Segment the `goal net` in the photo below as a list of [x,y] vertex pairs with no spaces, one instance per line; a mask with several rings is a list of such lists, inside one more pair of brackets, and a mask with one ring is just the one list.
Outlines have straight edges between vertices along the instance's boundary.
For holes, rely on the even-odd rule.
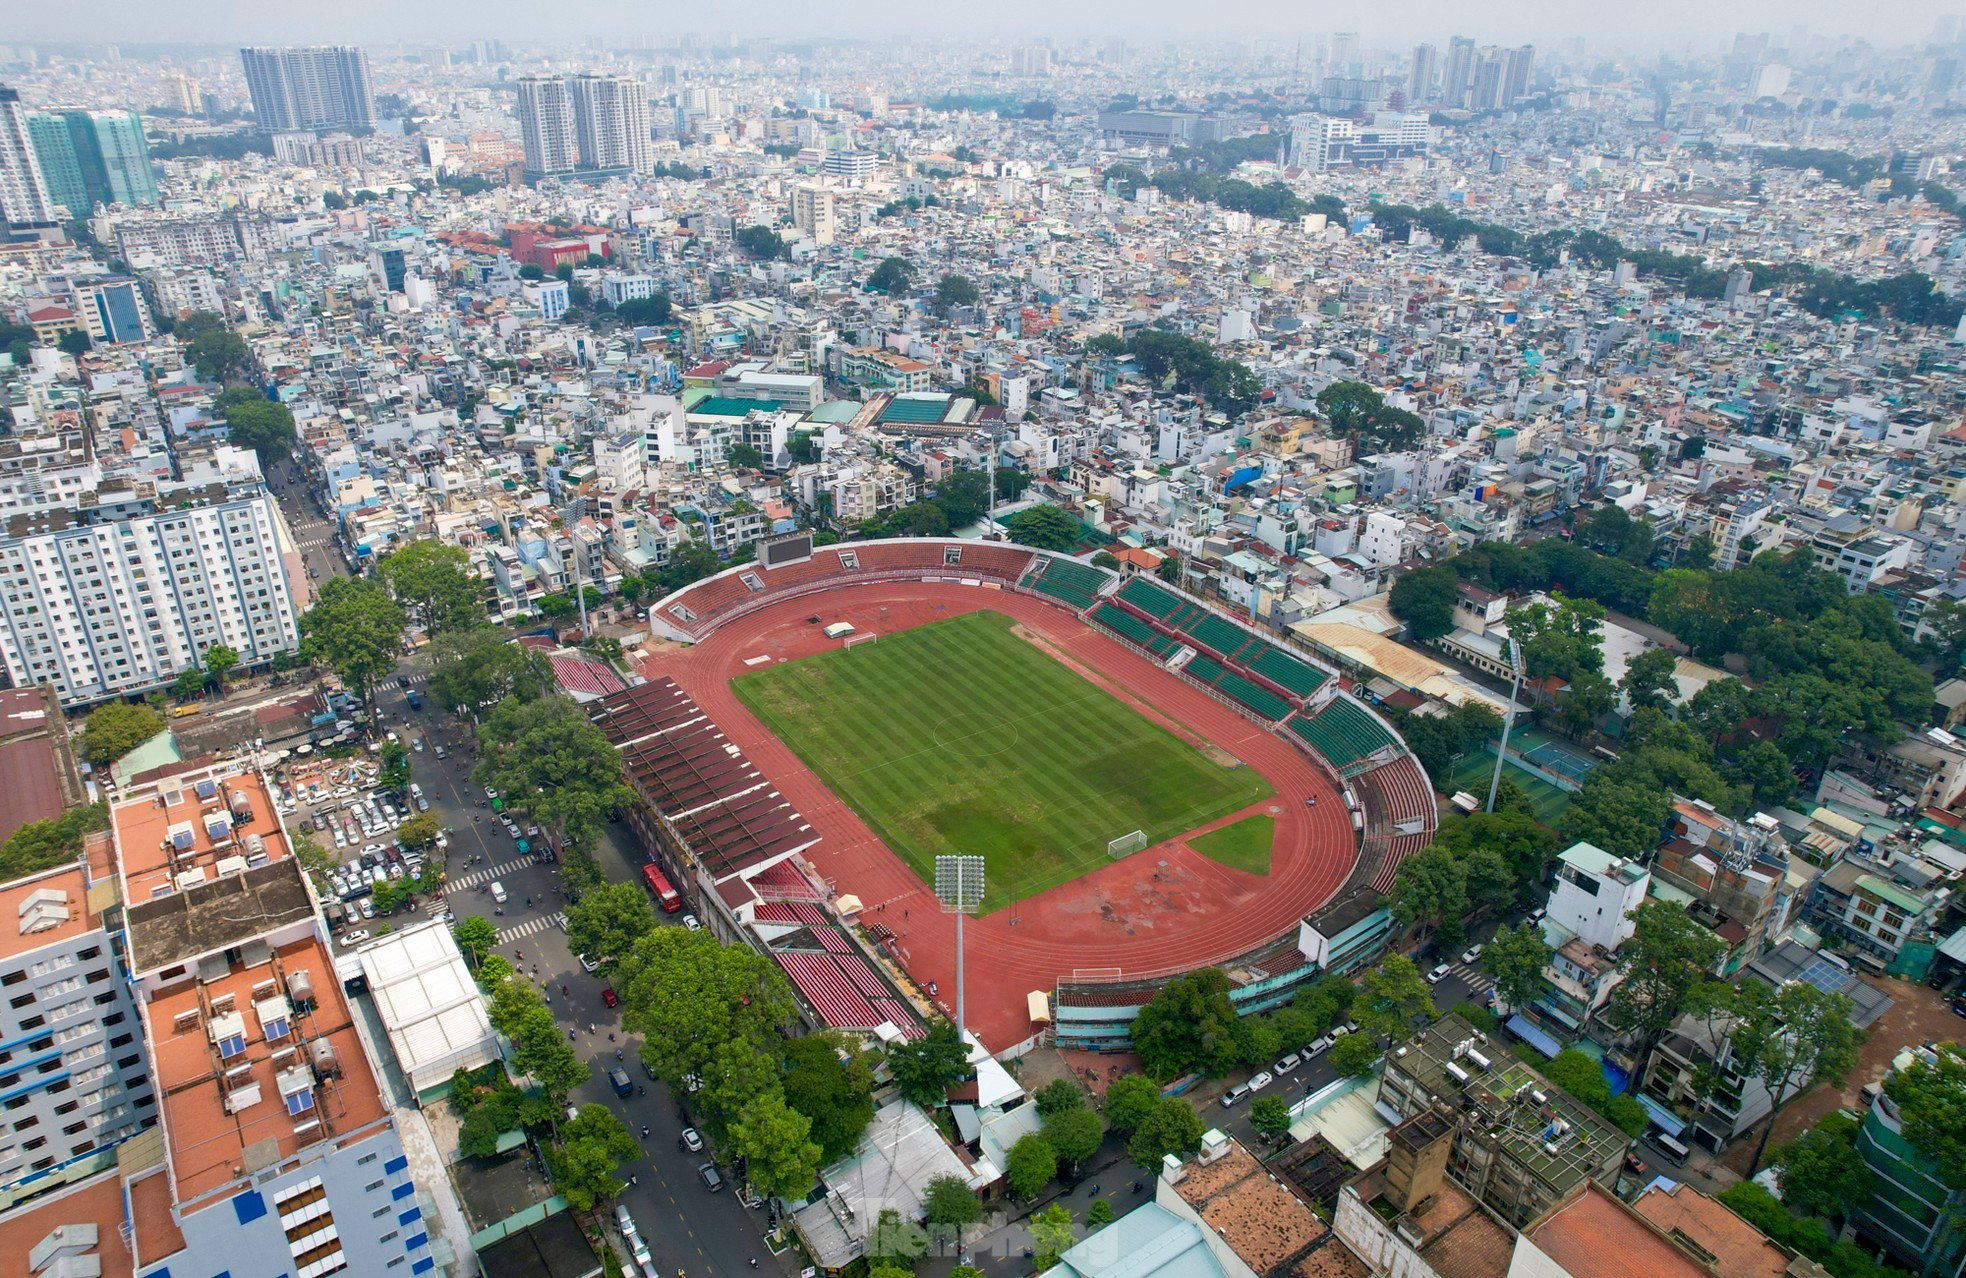
[[1143,830],[1138,830],[1109,841],[1108,854],[1110,858],[1115,859],[1140,851],[1147,847],[1147,839]]
[[843,647],[849,649],[860,644],[874,642],[879,636],[874,633],[858,633],[846,638]]

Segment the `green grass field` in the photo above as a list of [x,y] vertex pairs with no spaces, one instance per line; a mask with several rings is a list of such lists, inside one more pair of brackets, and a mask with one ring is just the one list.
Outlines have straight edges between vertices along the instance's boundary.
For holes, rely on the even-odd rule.
[[741,676],[732,683],[739,698],[929,884],[936,854],[979,854],[988,858],[986,913],[1107,864],[1107,842],[1139,828],[1154,843],[1266,798],[1273,792],[1260,775],[1244,767],[1224,767],[1014,634],[1010,617],[979,611]]
[[1274,836],[1274,819],[1267,814],[1255,814],[1188,841],[1194,850],[1227,867],[1257,875],[1268,876]]
[[[1502,776],[1522,788],[1529,795],[1537,820],[1552,825],[1567,811],[1573,796],[1517,766],[1512,760],[1506,763]],[[1473,749],[1458,759],[1453,772],[1445,781],[1448,794],[1463,789],[1485,802],[1491,778],[1495,756],[1494,747]]]

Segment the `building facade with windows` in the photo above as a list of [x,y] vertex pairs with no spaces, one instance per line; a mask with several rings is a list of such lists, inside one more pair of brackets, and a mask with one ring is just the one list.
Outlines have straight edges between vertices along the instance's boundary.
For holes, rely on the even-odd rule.
[[373,127],[376,123],[373,88],[365,52],[355,46],[316,46],[308,47],[247,47],[240,50],[246,81],[259,128],[269,132],[345,127]]
[[28,125],[52,200],[66,207],[72,219],[86,219],[97,205],[155,205],[160,201],[140,116],[130,111],[76,110],[31,114]]
[[[145,485],[111,506],[108,493],[85,494],[77,506],[34,506],[23,497],[0,509],[0,657],[17,686],[48,681],[69,707],[164,686],[200,661],[213,643],[232,648],[248,666],[298,648],[298,612],[289,564],[291,543],[276,505],[251,466],[250,481],[235,490]],[[241,468],[249,466],[249,454],[223,447]]]

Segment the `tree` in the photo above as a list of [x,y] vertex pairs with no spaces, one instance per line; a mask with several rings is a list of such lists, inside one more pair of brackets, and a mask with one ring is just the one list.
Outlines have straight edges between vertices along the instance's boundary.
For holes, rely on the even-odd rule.
[[787,1105],[779,1091],[768,1091],[753,1098],[727,1128],[730,1151],[745,1160],[746,1175],[753,1187],[766,1196],[801,1200],[811,1188],[822,1162],[822,1147],[810,1138],[811,1119]]
[[1068,552],[1076,545],[1081,532],[1079,521],[1059,506],[1048,504],[1039,504],[1017,512],[1003,522],[1012,540],[1018,544],[1053,551]]
[[974,281],[962,274],[950,273],[943,276],[938,282],[933,305],[936,312],[943,315],[956,308],[974,306],[980,299],[980,291]]
[[1653,648],[1640,653],[1630,661],[1619,685],[1634,709],[1644,706],[1666,711],[1678,698],[1674,676],[1678,659],[1665,648]]
[[1780,805],[1792,796],[1796,787],[1796,777],[1788,758],[1776,744],[1766,741],[1753,741],[1737,751],[1733,763],[1727,770],[1729,779],[1738,785],[1747,786],[1753,806],[1764,808]]
[[475,968],[498,942],[498,931],[494,924],[480,916],[468,916],[457,921],[452,928],[453,937],[461,953]]
[[1501,1004],[1510,1009],[1525,1008],[1540,998],[1543,988],[1543,971],[1550,959],[1551,951],[1540,929],[1533,924],[1525,923],[1518,926],[1502,926],[1480,955],[1482,966],[1496,977],[1496,997]]
[[1966,1189],[1966,1058],[1958,1044],[1946,1042],[1916,1054],[1908,1066],[1894,1071],[1885,1081],[1885,1094],[1898,1108],[1902,1134],[1926,1166],[1925,1170],[1955,1192],[1947,1194],[1933,1238],[1948,1241],[1962,1223],[1961,1189]]
[[896,512],[894,518],[906,535],[920,537],[944,536],[949,530],[949,520],[941,507],[932,501],[920,501],[909,505]]
[[600,823],[608,810],[627,807],[635,797],[623,778],[620,756],[602,730],[593,724],[571,699],[554,695],[526,705],[511,701],[501,703],[478,729],[483,758],[473,774],[478,783],[494,787],[528,810],[542,824],[559,831],[562,836],[580,841]]
[[1822,991],[1806,981],[1792,981],[1772,992],[1758,982],[1745,982],[1735,991],[1737,1023],[1729,1037],[1741,1075],[1760,1081],[1769,1093],[1771,1106],[1749,1168],[1750,1175],[1759,1167],[1777,1115],[1795,1088],[1815,1081],[1840,1085],[1856,1063],[1864,1035],[1850,1021],[1852,1006],[1847,996]]
[[1146,1075],[1129,1073],[1117,1079],[1107,1088],[1104,1105],[1105,1116],[1114,1130],[1123,1133],[1131,1133],[1148,1117],[1161,1098],[1160,1089]]
[[1383,1043],[1406,1037],[1422,1018],[1430,1020],[1433,1013],[1432,992],[1411,959],[1402,954],[1390,954],[1375,967],[1365,972],[1359,980],[1358,1019],[1363,1030]]
[[1398,865],[1392,896],[1392,913],[1395,921],[1404,929],[1422,923],[1440,930],[1438,943],[1451,946],[1459,940],[1461,916],[1468,910],[1466,871],[1459,858],[1445,847],[1433,844],[1406,858]]
[[16,879],[79,858],[86,835],[108,827],[107,805],[96,803],[72,810],[59,817],[29,823],[14,831],[0,848],[0,881]]
[[202,673],[194,666],[188,667],[177,675],[171,686],[172,695],[179,700],[184,701],[194,700],[202,695],[205,689],[205,681]]
[[904,1097],[923,1107],[934,1108],[946,1103],[948,1088],[969,1075],[968,1053],[954,1026],[939,1020],[920,1038],[890,1046],[887,1061],[891,1076]]
[[1086,340],[1082,349],[1089,355],[1110,358],[1120,356],[1126,352],[1126,341],[1117,335],[1109,333],[1100,333]]
[[704,931],[657,927],[639,937],[628,955],[620,957],[614,986],[621,998],[624,1028],[643,1037],[642,1059],[678,1095],[684,1091],[686,1078],[693,1075],[703,1084],[696,1101],[715,1121],[737,1115],[750,1098],[746,1089],[765,1090],[777,1087],[783,1028],[797,1019],[791,988],[777,965],[745,946],[727,946]]
[[1086,1223],[1095,1228],[1110,1224],[1115,1218],[1115,1211],[1110,1200],[1099,1198],[1093,1200],[1088,1207]]
[[867,290],[891,295],[907,291],[911,287],[916,269],[902,257],[890,256],[883,259],[869,276],[865,286]]
[[1273,1143],[1287,1133],[1292,1121],[1289,1105],[1280,1096],[1265,1096],[1257,1099],[1251,1106],[1250,1117],[1252,1129]]
[[57,342],[58,349],[72,356],[78,356],[88,351],[91,346],[91,341],[87,333],[80,330],[72,330],[62,334]]
[[1169,584],[1181,586],[1184,576],[1184,570],[1180,557],[1169,552],[1155,568],[1155,574],[1161,580]]
[[340,859],[336,851],[325,846],[317,839],[303,832],[290,831],[290,839],[296,859],[305,871],[315,876],[317,884],[325,881],[340,866]]
[[873,1071],[869,1056],[856,1039],[834,1031],[795,1038],[784,1046],[786,1067],[782,1085],[786,1103],[811,1119],[810,1137],[822,1147],[822,1167],[837,1161],[854,1151],[874,1112],[872,1097]]
[[375,681],[395,668],[407,619],[380,583],[369,578],[333,578],[323,583],[313,605],[301,618],[302,656],[331,668],[348,688],[372,709]]
[[468,570],[469,554],[461,547],[428,540],[417,540],[381,558],[377,571],[395,601],[421,623],[430,636],[481,625],[486,617],[483,586]]
[[291,409],[248,391],[245,398],[234,401],[222,411],[228,430],[228,442],[235,446],[252,449],[266,462],[284,461],[290,456],[297,438],[297,431]]
[[952,1231],[959,1245],[962,1241],[961,1230],[983,1218],[983,1206],[961,1178],[950,1175],[940,1175],[929,1180],[922,1192],[925,1222],[934,1230]]
[[584,893],[580,900],[566,909],[566,931],[569,948],[596,961],[604,972],[613,972],[620,958],[629,954],[640,937],[656,927],[656,920],[648,894],[639,884],[629,882],[603,884]]
[[1387,405],[1382,394],[1371,386],[1355,381],[1338,381],[1327,386],[1316,395],[1317,408],[1325,415],[1333,434],[1351,436],[1358,452],[1396,451],[1409,446],[1418,439],[1424,424],[1416,415]]
[[1381,1056],[1381,1050],[1366,1035],[1354,1034],[1340,1039],[1331,1049],[1330,1060],[1335,1071],[1342,1077],[1357,1077],[1369,1072]]
[[1460,579],[1452,569],[1442,564],[1408,571],[1395,583],[1389,597],[1388,605],[1393,614],[1406,623],[1409,634],[1416,640],[1423,642],[1447,635],[1454,627],[1453,615],[1460,588]]
[[1188,1103],[1178,1098],[1167,1097],[1161,1099],[1147,1117],[1134,1131],[1128,1143],[1128,1155],[1137,1166],[1150,1171],[1158,1171],[1166,1154],[1185,1155],[1199,1149],[1203,1130],[1202,1122]]
[[[868,1256],[889,1263],[881,1267],[903,1274],[912,1274],[912,1265],[926,1253],[929,1243],[927,1231],[913,1221],[902,1218],[898,1210],[892,1207],[884,1207],[878,1214],[868,1239],[866,1248]],[[896,1266],[895,1261],[906,1262]]]
[[1783,1202],[1796,1212],[1840,1222],[1869,1200],[1872,1190],[1872,1176],[1855,1147],[1856,1122],[1841,1114],[1831,1113],[1812,1128],[1777,1150],[1772,1163],[1778,1170]]
[[547,1166],[555,1189],[576,1211],[591,1212],[600,1200],[614,1196],[625,1186],[617,1174],[620,1163],[640,1157],[641,1147],[606,1105],[592,1104],[584,1106],[560,1128],[560,1141],[545,1150]]
[[1006,1180],[1013,1194],[1028,1199],[1040,1191],[1055,1177],[1057,1169],[1056,1155],[1046,1138],[1040,1133],[1027,1133],[1015,1142],[1007,1155],[1005,1172]]
[[385,879],[373,885],[370,896],[372,906],[379,914],[386,915],[391,913],[411,895],[406,881],[391,879]]
[[1027,1223],[1035,1253],[1033,1265],[1041,1273],[1056,1265],[1060,1256],[1075,1243],[1073,1221],[1070,1211],[1060,1203],[1054,1203],[1032,1216]]
[[482,627],[440,635],[432,645],[433,665],[429,686],[432,695],[444,707],[473,711],[511,698],[524,703],[536,700],[555,686],[551,664],[544,654],[516,642],[510,633],[497,627]]
[[410,780],[409,749],[398,741],[384,741],[378,753],[380,765],[378,783],[387,789],[400,790],[407,786]]
[[748,443],[738,441],[730,444],[725,450],[725,460],[735,468],[757,470],[764,466],[766,459],[761,450]]
[[1240,1058],[1235,1011],[1228,997],[1229,979],[1220,969],[1210,967],[1184,974],[1165,985],[1136,1017],[1132,1031],[1134,1046],[1149,1077],[1164,1082],[1193,1071],[1219,1077],[1238,1065]]
[[1660,901],[1647,901],[1632,911],[1635,932],[1621,947],[1623,980],[1613,991],[1608,1008],[1613,1023],[1637,1038],[1633,1059],[1645,1060],[1685,1007],[1689,991],[1710,973],[1724,949],[1719,938],[1676,906]]
[[1074,1170],[1097,1151],[1104,1137],[1104,1124],[1099,1115],[1089,1109],[1081,1107],[1058,1111],[1043,1121],[1043,1133],[1058,1159]]
[[738,230],[733,237],[735,244],[758,260],[769,261],[789,255],[789,249],[784,239],[770,228],[760,225],[751,225]]
[[148,705],[125,702],[107,702],[91,712],[84,722],[82,736],[83,755],[90,763],[100,766],[110,764],[166,729],[166,722],[162,714]]
[[1047,1118],[1064,1111],[1085,1108],[1085,1092],[1075,1078],[1069,1077],[1055,1078],[1037,1091],[1034,1100],[1040,1117]]
[[394,836],[410,849],[426,848],[434,844],[441,829],[436,813],[424,812],[400,822]]
[[207,382],[223,382],[235,376],[244,369],[250,357],[249,349],[238,334],[227,328],[212,328],[198,332],[185,346],[185,355],[195,367],[200,379]]

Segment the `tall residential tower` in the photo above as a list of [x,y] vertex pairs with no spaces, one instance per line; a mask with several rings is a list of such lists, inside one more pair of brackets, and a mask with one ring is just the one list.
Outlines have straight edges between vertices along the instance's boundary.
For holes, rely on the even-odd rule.
[[354,46],[316,46],[296,48],[250,47],[241,49],[242,62],[259,127],[266,132],[343,127],[371,127],[375,124],[374,95],[365,52]]

